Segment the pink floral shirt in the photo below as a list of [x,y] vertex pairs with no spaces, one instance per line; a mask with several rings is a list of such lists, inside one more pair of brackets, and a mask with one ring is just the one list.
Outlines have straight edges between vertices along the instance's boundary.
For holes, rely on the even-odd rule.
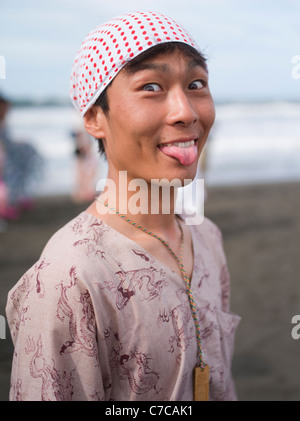
[[[193,370],[196,363],[196,338],[195,327],[184,282],[178,275],[137,244],[88,213],[84,212],[57,232],[49,241],[37,263],[26,272],[9,294],[6,311],[13,341],[15,346],[11,379],[10,400],[61,401],[79,400],[154,401],[193,401]],[[231,373],[234,335],[240,317],[229,313],[229,278],[219,229],[206,218],[199,226],[191,226],[194,251],[194,267],[191,284],[200,324],[204,361],[210,365],[210,400],[236,400],[236,395]]]

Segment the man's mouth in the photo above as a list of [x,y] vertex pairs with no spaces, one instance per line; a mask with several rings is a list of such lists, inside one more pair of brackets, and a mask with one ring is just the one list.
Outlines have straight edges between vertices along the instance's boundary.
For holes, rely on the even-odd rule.
[[159,145],[160,147],[165,146],[170,147],[174,146],[182,148],[187,148],[195,145],[196,140],[191,140],[193,141],[177,142],[176,142],[164,144]]
[[161,152],[168,156],[179,160],[182,165],[190,165],[194,163],[197,157],[198,152],[197,143],[197,139],[193,139],[195,140],[181,141],[168,143],[164,143],[159,145],[158,146]]

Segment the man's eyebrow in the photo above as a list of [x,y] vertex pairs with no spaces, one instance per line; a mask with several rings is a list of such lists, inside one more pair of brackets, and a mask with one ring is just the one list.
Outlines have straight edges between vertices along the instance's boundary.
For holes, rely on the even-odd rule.
[[[137,73],[137,72],[145,70],[152,70],[166,73],[170,72],[170,68],[168,64],[162,63],[140,62],[126,67],[126,71],[131,74]],[[190,68],[199,67],[199,66],[206,70],[205,64],[203,60],[201,59],[193,58],[189,60],[188,61],[188,67]]]
[[170,67],[166,64],[157,64],[148,62],[140,62],[126,68],[127,72],[132,74],[140,71],[147,70],[153,70],[163,72],[170,72]]

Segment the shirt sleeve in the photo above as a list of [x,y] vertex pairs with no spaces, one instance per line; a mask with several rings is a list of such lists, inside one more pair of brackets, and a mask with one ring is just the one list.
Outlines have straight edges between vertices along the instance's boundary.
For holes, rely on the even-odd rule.
[[10,400],[50,401],[93,400],[104,400],[104,390],[98,356],[97,333],[93,303],[89,292],[84,283],[77,274],[76,266],[61,268],[62,265],[48,262],[44,259],[40,259],[20,280],[9,293],[6,310],[9,325],[14,346],[14,351],[11,377]]
[[223,312],[230,313],[230,291],[231,287],[230,282],[230,275],[228,267],[227,259],[225,254],[224,245],[223,235],[219,227],[210,220],[206,220],[208,225],[209,230],[211,235],[211,244],[213,252],[214,258],[214,263],[217,265],[219,272],[218,282],[220,283],[221,295],[221,309]]
[[222,311],[226,312],[230,312],[230,275],[226,258],[224,252],[223,247],[222,245],[221,251],[222,257],[222,261],[220,273],[220,279],[222,295],[221,297],[222,299]]

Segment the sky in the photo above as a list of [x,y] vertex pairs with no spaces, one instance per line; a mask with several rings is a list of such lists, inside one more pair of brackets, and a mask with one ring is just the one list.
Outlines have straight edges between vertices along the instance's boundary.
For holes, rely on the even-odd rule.
[[119,14],[139,10],[150,10],[163,13],[180,22],[191,34],[207,57],[210,71],[210,87],[216,101],[233,101],[300,100],[300,0],[183,0],[125,0],[0,0],[0,92],[13,99],[30,99],[41,100],[51,98],[67,99],[69,90],[69,78],[73,59],[85,36],[98,25]]

